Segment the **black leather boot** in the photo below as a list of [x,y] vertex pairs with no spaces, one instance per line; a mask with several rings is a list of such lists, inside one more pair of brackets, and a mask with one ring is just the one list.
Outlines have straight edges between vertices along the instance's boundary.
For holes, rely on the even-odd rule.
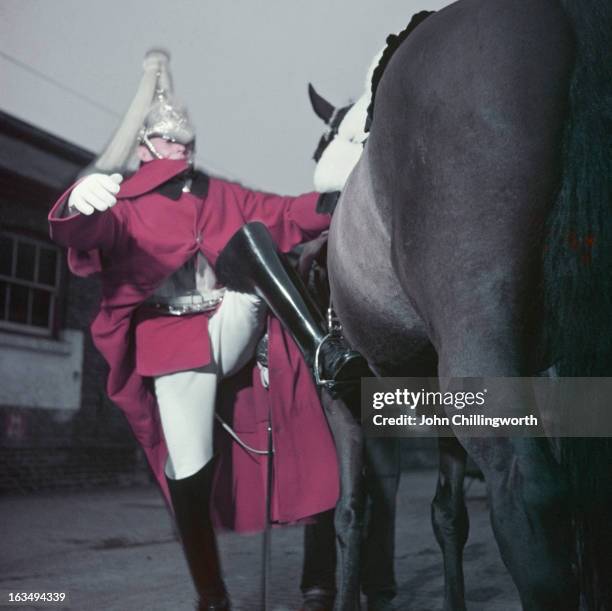
[[210,460],[202,469],[192,476],[181,479],[166,478],[185,555],[199,599],[196,607],[196,611],[230,611],[230,604],[222,577],[216,538],[211,521],[209,508],[214,461]]
[[351,350],[341,338],[326,334],[324,318],[296,272],[279,252],[267,228],[261,222],[252,222],[245,225],[234,234],[217,259],[216,270],[218,280],[232,290],[256,294],[263,299],[293,338],[313,371],[315,381],[335,394],[341,394],[347,385],[354,387],[361,377],[373,376],[365,360],[358,352]]
[[331,590],[327,590],[320,588],[313,587],[303,592],[303,601],[300,611],[333,611],[335,596],[335,591]]

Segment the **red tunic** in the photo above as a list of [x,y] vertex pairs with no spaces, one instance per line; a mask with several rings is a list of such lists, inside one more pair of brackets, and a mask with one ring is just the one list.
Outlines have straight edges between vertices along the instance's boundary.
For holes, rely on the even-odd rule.
[[[141,372],[136,372],[134,311],[170,275],[200,250],[212,265],[231,236],[246,222],[257,220],[265,223],[280,249],[287,252],[297,243],[316,236],[329,225],[329,216],[316,213],[317,193],[293,197],[284,197],[247,190],[237,184],[211,178],[207,195],[203,199],[184,192],[176,202],[153,190],[187,168],[184,160],[157,160],[148,163],[121,185],[117,204],[107,212],[62,217],[67,191],[49,212],[52,239],[69,248],[68,260],[71,270],[80,276],[99,272],[103,287],[100,309],[91,327],[94,343],[110,366],[107,388],[109,397],[124,411],[135,436],[143,448],[165,496],[169,498],[163,471],[167,454],[155,399],[146,376],[199,367],[211,362],[207,315],[151,319],[139,342]],[[334,507],[338,496],[338,472],[334,445],[309,372],[294,343],[284,333],[277,320],[270,319],[270,392],[262,388],[256,368],[248,369],[222,383],[219,408],[250,445],[265,450],[267,415],[271,408],[274,445],[273,521],[289,523]],[[215,483],[213,512],[219,524],[242,531],[261,529],[265,519],[266,458],[248,453],[224,434],[216,436],[220,453]]]

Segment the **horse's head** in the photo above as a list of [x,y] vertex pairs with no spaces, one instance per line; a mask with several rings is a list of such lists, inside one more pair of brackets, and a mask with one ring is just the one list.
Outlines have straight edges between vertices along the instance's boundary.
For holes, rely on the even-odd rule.
[[324,151],[338,134],[338,129],[344,118],[352,106],[352,104],[339,108],[335,107],[318,93],[309,82],[308,88],[308,92],[311,104],[316,115],[327,125],[328,129],[321,137],[313,156],[314,161],[318,163],[320,160]]
[[349,175],[361,155],[366,137],[365,126],[369,96],[360,98],[356,103],[337,108],[316,92],[313,86],[309,83],[308,91],[312,107],[316,115],[324,121],[328,128],[322,136],[314,153],[313,158],[317,163],[314,176],[315,189],[322,192],[342,190]]

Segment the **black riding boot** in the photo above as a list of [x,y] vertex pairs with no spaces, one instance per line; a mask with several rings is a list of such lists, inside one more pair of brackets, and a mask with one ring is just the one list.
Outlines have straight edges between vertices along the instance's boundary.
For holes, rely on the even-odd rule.
[[185,555],[199,598],[196,611],[230,611],[230,605],[221,573],[220,563],[215,534],[211,523],[209,507],[213,469],[213,461],[209,461],[202,469],[192,476],[181,479],[167,479],[177,525],[181,538]]
[[216,264],[216,270],[219,281],[230,289],[242,292],[255,293],[265,301],[275,315],[292,336],[307,362],[313,369],[315,380],[336,394],[342,393],[345,387],[354,385],[360,378],[373,375],[363,357],[357,352],[349,349],[340,337],[327,335],[323,317],[295,271],[278,251],[267,228],[261,222],[250,222],[235,233],[221,253]]

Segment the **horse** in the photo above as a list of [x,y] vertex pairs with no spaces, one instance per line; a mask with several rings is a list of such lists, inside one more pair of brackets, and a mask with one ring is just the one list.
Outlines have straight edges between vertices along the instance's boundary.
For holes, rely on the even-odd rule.
[[[335,106],[322,96],[309,84],[308,92],[311,105],[315,113],[327,126],[327,130],[321,137],[313,155],[316,165],[314,181],[316,188],[323,191],[330,189],[341,191],[360,156],[367,138],[368,108],[371,98],[367,89],[357,102],[340,107]],[[443,506],[459,502],[464,506],[462,498],[454,499],[448,495],[463,494],[463,483],[466,472],[461,461],[462,469],[456,471],[457,461],[453,459],[455,452],[463,453],[463,449],[454,439],[440,438],[438,449],[438,465],[439,471],[435,501],[432,506],[432,521],[438,541],[443,545]],[[307,555],[310,562],[320,561],[326,552],[329,556],[329,544],[324,539],[329,536],[329,525],[325,522],[307,526],[305,540],[305,564]],[[346,453],[338,452],[340,464],[344,464],[344,494],[339,504],[341,517],[341,508],[348,503],[348,499],[364,491],[355,487],[355,473],[361,471],[363,464],[354,456],[347,457]],[[445,566],[446,570],[447,598],[455,594],[454,584],[463,584],[461,548],[447,549]],[[354,558],[353,563],[340,565],[340,583],[346,584],[348,588],[358,589],[358,577],[354,572],[360,563],[357,554],[366,555],[367,551],[353,546],[349,549]],[[433,351],[422,354],[422,359],[413,363],[410,370],[411,375],[436,376],[436,357]],[[351,437],[358,438],[359,432],[353,429],[356,423],[346,420],[339,427],[332,416],[328,416],[335,438],[341,440],[349,431]],[[455,526],[456,534],[460,540],[467,540],[469,521],[467,511],[459,513]],[[310,291],[325,303],[329,303],[329,285],[318,277]],[[350,520],[337,520],[337,535],[340,542],[351,541],[345,534]],[[350,596],[346,591],[340,600],[339,609],[353,609],[352,605],[345,603]],[[388,504],[395,503],[396,488],[385,496]],[[371,87],[372,70],[365,82]],[[393,536],[396,529],[385,524]],[[357,516],[362,526],[364,517],[361,513]],[[362,512],[364,505],[352,503]],[[477,471],[471,475],[480,479],[481,474]],[[354,452],[363,447],[364,439],[361,445],[356,445]],[[389,511],[395,519],[395,507]],[[325,270],[325,280],[327,276],[326,265],[321,265]],[[455,483],[450,488],[445,482]]]
[[[610,150],[612,83],[608,66],[612,51],[612,6],[605,0],[460,0],[429,17],[381,61],[374,78],[370,133],[362,154],[343,189],[329,232],[328,266],[333,304],[349,343],[362,353],[379,375],[416,376],[432,361],[440,378],[529,376],[554,364],[560,376],[609,376],[612,368],[612,268],[611,219],[606,208],[612,200],[612,157]],[[440,475],[432,509],[433,527],[443,552],[446,582],[444,611],[466,609],[461,558],[469,528],[462,487],[468,453],[485,476],[494,536],[526,611],[576,611],[582,604],[592,611],[612,608],[611,562],[612,538],[608,517],[612,495],[608,472],[612,456],[610,440],[559,440],[560,453],[547,438],[472,438],[455,429],[456,438],[440,439]],[[510,393],[506,400],[520,410],[530,403],[529,395]]]

